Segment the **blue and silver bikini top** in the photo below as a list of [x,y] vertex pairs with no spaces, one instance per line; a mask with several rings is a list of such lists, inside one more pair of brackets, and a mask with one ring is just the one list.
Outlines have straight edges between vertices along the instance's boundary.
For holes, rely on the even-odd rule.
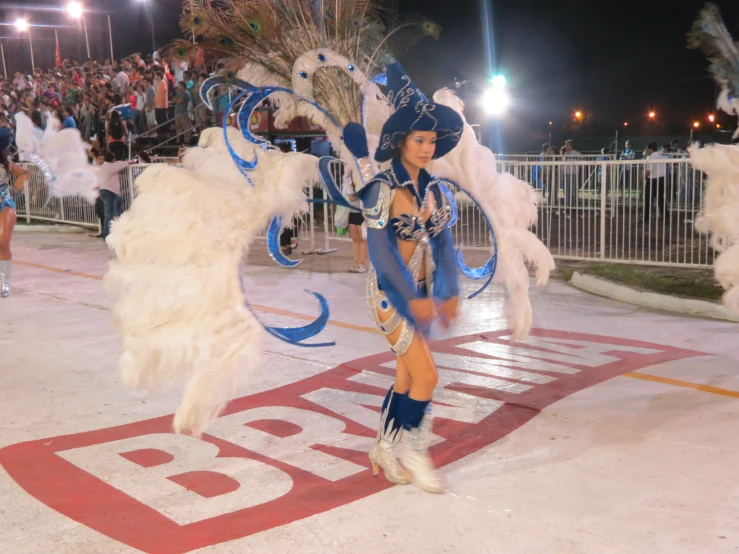
[[[380,188],[376,204],[370,207],[365,206],[363,212],[368,228],[383,229],[389,222],[398,239],[412,241],[418,241],[426,234],[433,237],[439,235],[446,227],[452,218],[452,208],[446,196],[441,189],[444,185],[437,179],[424,170],[419,173],[419,192],[400,162],[396,160],[389,169],[376,175],[366,188],[379,184]],[[424,223],[420,215],[405,214],[389,219],[390,208],[395,190],[403,187],[408,188],[416,200],[416,203],[422,213],[429,194],[435,199],[437,207]]]
[[451,209],[448,205],[433,211],[429,219],[422,223],[420,216],[415,216],[408,214],[402,214],[389,220],[397,237],[402,240],[415,241],[420,240],[426,232],[431,236],[436,236],[442,232],[447,225],[451,218]]

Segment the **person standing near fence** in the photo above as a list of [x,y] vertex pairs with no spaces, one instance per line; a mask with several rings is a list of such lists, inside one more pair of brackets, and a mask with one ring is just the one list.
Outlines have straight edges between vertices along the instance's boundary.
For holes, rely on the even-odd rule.
[[12,132],[6,127],[0,127],[0,297],[7,297],[10,293],[10,286],[12,259],[10,244],[16,221],[15,204],[11,194],[11,177],[16,177],[13,187],[16,191],[22,191],[26,183],[32,177],[29,172],[11,161],[10,147]]
[[[638,171],[633,164],[626,164],[620,167],[620,180],[622,184],[622,190],[627,191],[632,190],[638,187],[636,176]],[[622,161],[630,162],[636,160],[636,152],[631,141],[627,140],[625,144],[625,147],[619,158]]]
[[[667,165],[664,161],[661,163],[651,163],[646,166],[646,171],[645,175],[646,179],[643,209],[643,219],[647,220],[648,216],[651,212],[652,205],[656,198],[657,204],[657,213],[655,219],[658,219],[665,214],[665,204],[666,197],[665,184],[667,172]],[[646,152],[649,160],[667,160],[669,157],[658,151],[658,147],[656,142],[652,141],[647,146]]]
[[109,115],[109,121],[107,131],[107,142],[109,152],[113,154],[116,159],[121,160],[125,159],[126,155],[126,138],[128,134],[127,126],[123,122],[120,113],[116,110],[112,110]]
[[[564,165],[564,196],[567,203],[566,207],[572,210],[577,210],[579,186],[579,180],[580,166],[573,164]],[[580,161],[582,154],[574,148],[573,140],[566,140],[564,149],[565,149],[563,157]],[[567,214],[568,219],[571,216]]]
[[121,196],[121,189],[119,173],[134,162],[120,161],[116,162],[115,157],[111,152],[105,153],[104,162],[99,169],[98,180],[100,192],[100,198],[102,206],[102,220],[100,238],[106,239],[110,231],[110,225],[114,219],[120,216],[123,211],[123,200]]
[[[557,168],[553,165],[542,165],[540,174],[542,189],[546,195],[547,203],[550,210],[556,209],[556,214],[559,215],[558,192],[559,188],[559,184],[555,174]],[[546,162],[551,162],[555,161],[557,154],[556,149],[546,142],[542,147],[542,153],[540,157],[541,161]]]
[[[350,236],[352,241],[354,266],[347,271],[351,273],[364,273],[367,271],[366,264],[368,253],[368,249],[366,237],[366,228],[363,229],[365,220],[362,212],[351,211],[349,215],[348,223]],[[351,205],[357,208],[361,209],[361,203],[356,195],[357,191],[350,172],[345,175],[346,183],[345,190],[350,194],[346,195]]]

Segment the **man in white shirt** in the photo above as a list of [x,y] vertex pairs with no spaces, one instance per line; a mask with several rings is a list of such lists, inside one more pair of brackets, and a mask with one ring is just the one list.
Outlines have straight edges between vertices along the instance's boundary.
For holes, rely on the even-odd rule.
[[[656,197],[658,212],[656,218],[664,215],[666,199],[665,183],[667,174],[667,162],[656,162],[647,164],[645,174],[647,182],[644,197],[643,214],[643,218],[647,219],[647,214],[651,214],[651,207]],[[646,152],[649,160],[666,160],[670,157],[658,151],[658,147],[656,142],[652,141],[647,146]]]

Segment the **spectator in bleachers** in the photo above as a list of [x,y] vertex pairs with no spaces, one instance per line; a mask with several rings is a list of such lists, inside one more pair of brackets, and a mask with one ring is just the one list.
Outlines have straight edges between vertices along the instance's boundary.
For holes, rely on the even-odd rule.
[[169,98],[168,91],[168,84],[164,74],[161,70],[155,73],[154,81],[156,93],[155,108],[157,124],[162,125],[168,121]]
[[112,83],[112,89],[114,93],[120,95],[121,98],[127,98],[128,96],[129,85],[130,83],[128,74],[124,70],[123,66],[119,65],[117,68],[117,73]]
[[74,117],[74,109],[70,106],[66,106],[62,111],[63,118],[62,119],[62,128],[69,128],[76,129],[77,127]]
[[179,137],[179,142],[189,145],[192,139],[191,132],[192,127],[191,122],[188,116],[188,106],[190,101],[190,97],[184,82],[180,81],[177,86],[177,93],[172,101],[174,105],[174,109],[176,136]]
[[197,132],[200,133],[208,124],[208,112],[207,107],[202,100],[200,93],[203,84],[208,77],[208,75],[204,73],[199,73],[193,87],[194,122]]

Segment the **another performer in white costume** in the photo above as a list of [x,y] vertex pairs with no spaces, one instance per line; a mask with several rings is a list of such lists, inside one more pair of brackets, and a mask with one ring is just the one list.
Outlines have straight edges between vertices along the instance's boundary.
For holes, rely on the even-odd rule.
[[[725,145],[716,144],[701,148],[698,144],[688,149],[693,166],[706,174],[705,192],[701,200],[701,211],[695,225],[696,230],[710,235],[711,244],[717,254],[714,263],[715,278],[726,291],[722,302],[733,312],[739,315],[739,144]],[[694,24],[689,43],[692,48],[700,47],[706,52],[711,62],[711,72],[722,89],[716,105],[728,114],[739,116],[739,43],[735,42],[722,20],[717,5],[707,4]],[[735,141],[739,135],[739,127],[734,134]]]
[[[7,127],[0,127],[0,298],[9,296],[12,264],[12,254],[10,245],[16,221],[16,206],[11,193],[12,188],[18,191],[23,191],[26,182],[30,177],[30,173],[10,160],[10,145],[12,138],[12,133]],[[11,185],[11,177],[16,177],[15,182]]]

